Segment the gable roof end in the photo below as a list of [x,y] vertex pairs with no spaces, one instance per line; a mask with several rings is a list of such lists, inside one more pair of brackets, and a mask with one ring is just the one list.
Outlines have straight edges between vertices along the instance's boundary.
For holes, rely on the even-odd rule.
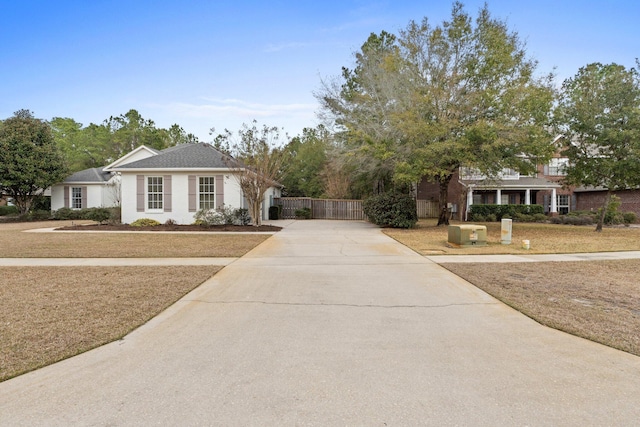
[[153,148],[142,145],[138,147],[132,151],[121,157],[117,159],[108,165],[104,167],[104,171],[110,171],[124,164],[130,163],[138,159],[139,161],[141,156],[149,157],[154,156],[160,153],[160,151]]

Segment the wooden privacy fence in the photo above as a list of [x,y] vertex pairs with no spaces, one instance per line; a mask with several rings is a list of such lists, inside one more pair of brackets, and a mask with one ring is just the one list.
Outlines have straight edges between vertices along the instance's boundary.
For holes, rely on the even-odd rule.
[[[275,198],[273,204],[282,206],[281,219],[294,219],[296,210],[304,208],[311,209],[312,219],[356,220],[367,220],[363,212],[361,200],[323,199],[317,199],[302,197],[297,198]],[[438,217],[438,206],[436,202],[424,200],[417,200],[417,212],[419,218],[429,218]]]

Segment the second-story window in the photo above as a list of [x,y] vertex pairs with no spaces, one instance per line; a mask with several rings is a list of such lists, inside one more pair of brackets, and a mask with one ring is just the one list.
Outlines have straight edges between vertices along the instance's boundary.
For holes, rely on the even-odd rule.
[[562,176],[566,175],[566,169],[568,165],[568,158],[552,158],[549,162],[548,166],[548,170],[546,175],[553,176]]

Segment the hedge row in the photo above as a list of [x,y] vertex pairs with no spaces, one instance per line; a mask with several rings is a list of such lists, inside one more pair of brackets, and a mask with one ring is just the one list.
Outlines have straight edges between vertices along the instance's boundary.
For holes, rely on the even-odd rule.
[[95,221],[101,223],[109,221],[119,223],[120,221],[120,208],[90,208],[78,209],[62,208],[53,212],[52,215],[53,219],[60,220],[73,220],[86,219]]
[[495,221],[501,221],[502,217],[512,218],[528,216],[540,218],[539,215],[544,215],[544,209],[542,205],[533,204],[533,205],[512,204],[504,205],[475,204],[471,206],[469,218],[472,221],[487,221],[495,219]]

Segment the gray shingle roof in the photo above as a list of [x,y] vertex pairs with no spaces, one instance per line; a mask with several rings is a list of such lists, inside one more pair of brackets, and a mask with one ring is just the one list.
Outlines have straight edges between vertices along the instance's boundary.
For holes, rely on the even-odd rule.
[[157,155],[119,166],[113,169],[151,169],[164,168],[168,169],[195,168],[228,168],[229,166],[225,159],[226,156],[209,144],[203,143],[194,143],[190,144],[182,144],[160,151]]
[[95,183],[107,182],[111,177],[111,172],[104,172],[102,168],[89,168],[75,173],[68,177],[64,181],[65,183],[80,182],[97,182]]

